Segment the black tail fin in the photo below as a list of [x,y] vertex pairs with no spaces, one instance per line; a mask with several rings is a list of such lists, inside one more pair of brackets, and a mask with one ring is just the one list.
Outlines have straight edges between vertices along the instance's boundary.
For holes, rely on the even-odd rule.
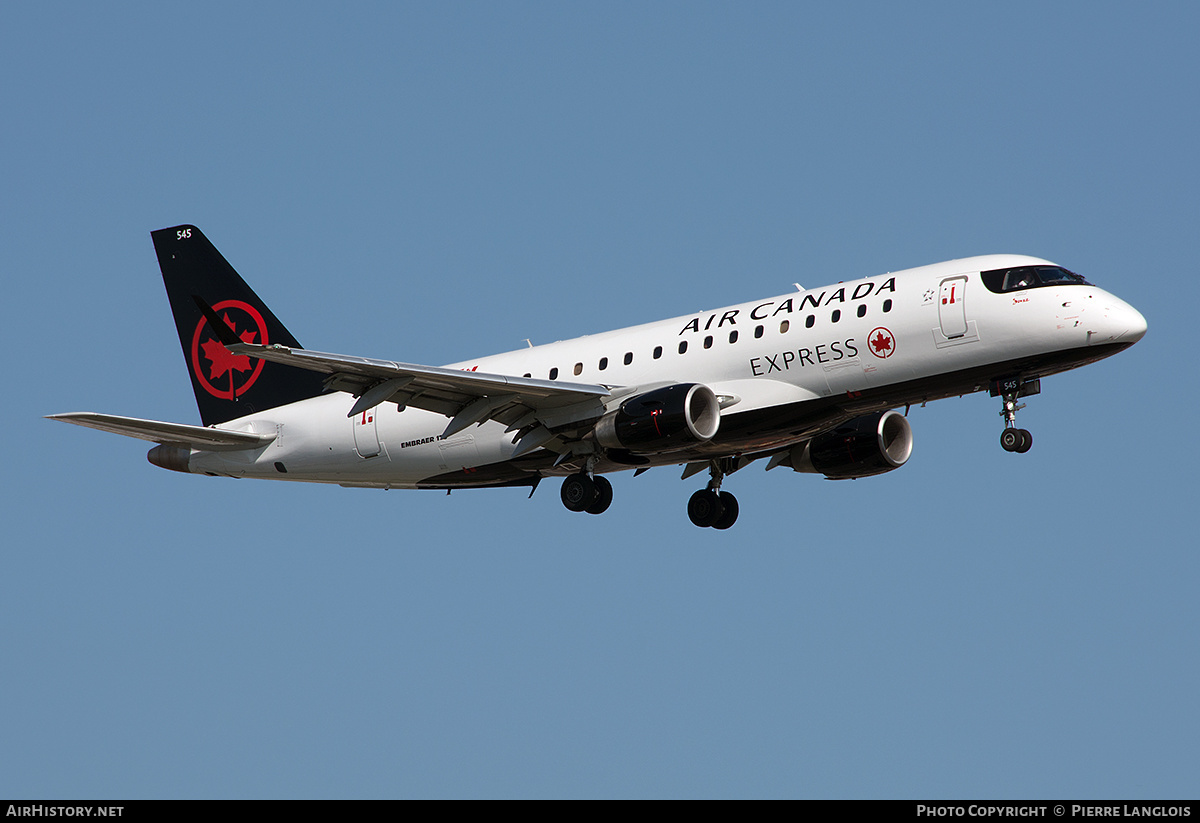
[[263,344],[278,343],[300,349],[297,341],[201,232],[195,226],[186,225],[157,230],[151,233],[203,424],[207,426],[322,394],[322,374],[230,353],[218,339],[194,298],[199,297],[244,341]]

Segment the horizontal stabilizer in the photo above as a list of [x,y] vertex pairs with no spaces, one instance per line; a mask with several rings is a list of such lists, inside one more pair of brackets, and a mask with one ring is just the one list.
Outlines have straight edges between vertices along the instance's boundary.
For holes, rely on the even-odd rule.
[[230,451],[262,447],[274,440],[275,434],[260,434],[149,420],[90,412],[79,412],[51,415],[46,418],[167,445],[209,451]]

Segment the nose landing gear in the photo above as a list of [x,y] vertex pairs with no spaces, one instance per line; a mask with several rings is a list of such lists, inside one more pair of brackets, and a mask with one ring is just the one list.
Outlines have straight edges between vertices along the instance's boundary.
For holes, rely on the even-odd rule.
[[1000,414],[1004,419],[1005,427],[1000,436],[1001,447],[1007,452],[1027,453],[1033,445],[1033,436],[1028,430],[1017,428],[1015,421],[1016,412],[1025,407],[1025,404],[1017,402],[1018,397],[1034,395],[1040,393],[1040,380],[1035,379],[1022,382],[1019,378],[1007,378],[993,381],[991,394],[1002,398],[1003,408]]
[[689,518],[694,525],[701,527],[710,527],[720,530],[728,529],[736,522],[739,512],[738,502],[735,496],[728,492],[721,492],[720,488],[724,473],[716,460],[710,464],[710,481],[705,489],[699,490],[692,495],[687,505],[687,511]]

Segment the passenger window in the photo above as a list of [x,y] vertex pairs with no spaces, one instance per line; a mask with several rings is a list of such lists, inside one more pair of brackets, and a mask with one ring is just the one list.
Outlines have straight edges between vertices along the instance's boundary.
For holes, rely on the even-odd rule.
[[806,317],[805,324],[806,328],[812,328],[815,323],[815,316],[810,314]]
[[525,378],[531,378],[531,373],[526,373],[522,376]]
[[550,368],[549,377],[550,380],[556,380],[558,375],[558,367]]
[[687,350],[688,345],[686,340],[680,342],[678,349],[679,354],[684,354]]
[[755,338],[761,338],[764,332],[764,328],[762,325],[758,325],[755,329],[754,334]]
[[832,313],[831,318],[831,322],[835,323],[839,322],[841,314],[840,309],[835,309]]
[[662,346],[655,346],[653,353],[653,358],[658,359],[662,356],[663,350]]
[[630,365],[633,361],[633,352],[627,352],[624,356],[624,365]]
[[581,362],[575,364],[574,369],[574,375],[579,376],[582,372],[583,368],[583,364]]
[[729,335],[729,341],[731,344],[736,342],[738,338],[738,330],[732,330]]
[[713,341],[712,336],[706,336],[704,340],[704,348],[707,349],[711,348]]
[[892,307],[892,299],[886,299],[883,304],[883,308],[882,309],[884,313],[890,312]]
[[608,357],[602,357],[599,361],[598,366],[599,370],[603,371],[607,368],[608,362]]
[[780,333],[785,333],[789,330],[790,326],[790,322],[787,320],[783,320],[780,324]]
[[866,304],[860,304],[857,310],[857,316],[860,318],[865,317],[867,310]]

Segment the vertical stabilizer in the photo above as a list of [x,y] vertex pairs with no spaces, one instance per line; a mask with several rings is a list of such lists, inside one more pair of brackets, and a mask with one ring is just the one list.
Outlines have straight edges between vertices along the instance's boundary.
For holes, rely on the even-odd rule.
[[265,344],[278,343],[300,349],[298,342],[197,227],[188,224],[151,232],[152,237],[203,424],[208,426],[322,394],[322,376],[312,372],[232,353],[222,345],[198,305],[197,296],[244,342]]

